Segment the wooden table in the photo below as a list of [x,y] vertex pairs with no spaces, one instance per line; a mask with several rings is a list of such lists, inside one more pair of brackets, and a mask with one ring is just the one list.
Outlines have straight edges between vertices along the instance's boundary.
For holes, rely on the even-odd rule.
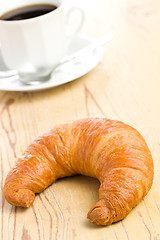
[[[104,46],[104,55],[99,65],[93,70],[84,76],[74,81],[58,87],[36,92],[10,92],[0,91],[0,179],[1,183],[0,212],[0,240],[97,240],[160,240],[160,122],[160,0],[154,0],[81,0],[73,1],[65,0],[66,9],[73,5],[84,9],[86,17],[82,32],[93,37],[99,37],[109,32],[114,34],[113,40]],[[149,193],[141,203],[122,221],[107,227],[96,226],[89,223],[86,217],[88,211],[98,198],[98,192],[99,184],[97,180],[88,177],[78,176],[59,180],[42,193],[37,195],[33,206],[26,210],[11,206],[4,200],[2,190],[5,178],[9,170],[31,141],[57,124],[69,122],[86,117],[104,117],[121,120],[138,129],[147,141],[154,159],[155,170],[154,183]]]

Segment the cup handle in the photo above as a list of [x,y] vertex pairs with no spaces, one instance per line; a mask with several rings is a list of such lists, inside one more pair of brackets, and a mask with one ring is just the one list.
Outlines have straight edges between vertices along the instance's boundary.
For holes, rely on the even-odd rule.
[[78,11],[80,14],[80,21],[78,25],[74,31],[70,34],[67,33],[68,38],[68,42],[71,43],[78,34],[81,29],[84,22],[85,17],[84,13],[82,9],[77,7],[73,7],[67,12],[66,17],[66,25],[69,25],[69,20],[73,12]]

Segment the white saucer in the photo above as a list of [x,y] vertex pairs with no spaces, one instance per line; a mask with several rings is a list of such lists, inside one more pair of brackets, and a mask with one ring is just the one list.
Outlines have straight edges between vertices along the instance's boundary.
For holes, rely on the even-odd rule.
[[[75,61],[72,61],[64,64],[56,68],[56,70],[52,73],[51,77],[48,81],[40,83],[36,85],[26,85],[22,83],[16,79],[16,81],[14,78],[9,80],[7,79],[0,79],[0,90],[9,91],[34,91],[46,89],[53,87],[55,87],[74,80],[84,75],[93,69],[100,61],[103,55],[103,51],[102,47],[100,47],[95,50],[91,52],[87,55],[83,56],[78,63],[75,63]],[[67,55],[73,54],[75,52],[85,47],[93,41],[94,39],[84,36],[79,36],[76,41],[76,42],[73,43],[71,47],[68,51]],[[0,69],[4,68],[3,62],[0,59]]]

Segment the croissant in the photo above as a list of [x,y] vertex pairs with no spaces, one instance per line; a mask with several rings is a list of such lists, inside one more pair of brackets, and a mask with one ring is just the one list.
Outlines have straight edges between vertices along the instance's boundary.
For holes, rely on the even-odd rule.
[[148,192],[152,185],[154,168],[151,153],[145,141],[139,132],[134,128],[119,121],[102,118],[89,118],[75,121],[71,124],[60,125],[55,127],[47,133],[33,141],[16,163],[15,167],[11,169],[6,178],[3,191],[6,199],[12,205],[24,207],[29,207],[33,202],[35,198],[35,193],[40,193],[57,179],[77,174],[80,174],[96,178],[100,181],[99,200],[90,210],[87,217],[92,223],[100,225],[107,225],[120,220],[127,216],[131,209],[139,203]]

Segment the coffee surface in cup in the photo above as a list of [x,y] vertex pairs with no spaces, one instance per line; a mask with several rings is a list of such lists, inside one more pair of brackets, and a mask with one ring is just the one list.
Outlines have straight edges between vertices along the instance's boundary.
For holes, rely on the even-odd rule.
[[48,4],[33,4],[35,5],[30,5],[15,9],[12,10],[4,14],[0,17],[1,20],[11,21],[18,20],[23,20],[37,17],[48,13],[56,9],[57,7],[56,5]]

